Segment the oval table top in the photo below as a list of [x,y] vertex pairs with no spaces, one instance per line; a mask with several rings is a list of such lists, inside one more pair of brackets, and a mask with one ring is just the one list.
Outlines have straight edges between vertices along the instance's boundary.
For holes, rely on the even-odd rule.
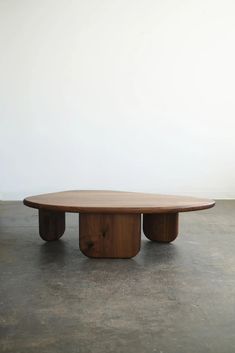
[[75,190],[71,191],[68,191],[44,194],[25,198],[23,202],[27,206],[38,209],[44,209],[65,212],[94,213],[171,213],[192,211],[205,209],[213,207],[215,205],[215,201],[207,199],[185,196],[166,195],[145,193],[115,191],[97,190]]

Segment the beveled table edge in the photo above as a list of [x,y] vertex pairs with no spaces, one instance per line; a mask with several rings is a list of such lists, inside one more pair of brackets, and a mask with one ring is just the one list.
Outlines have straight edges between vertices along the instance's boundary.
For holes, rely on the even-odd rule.
[[[150,214],[173,213],[183,212],[198,211],[203,210],[211,208],[215,205],[215,201],[211,199],[194,197],[192,196],[179,195],[157,194],[150,193],[132,192],[127,191],[105,190],[68,190],[66,191],[56,192],[31,196],[27,197],[23,200],[24,205],[33,208],[38,209],[42,209],[60,212],[77,213],[94,213],[117,214]],[[196,205],[190,205],[190,202],[188,205],[179,207],[175,206],[157,207],[158,206],[144,207],[120,207],[112,206],[106,207],[70,206],[65,206],[49,204],[43,204],[31,201],[29,199],[39,197],[43,195],[47,195],[59,193],[72,192],[77,192],[75,191],[84,192],[112,192],[134,194],[152,195],[159,196],[188,197],[192,199],[199,200],[206,203],[203,205],[198,206]]]

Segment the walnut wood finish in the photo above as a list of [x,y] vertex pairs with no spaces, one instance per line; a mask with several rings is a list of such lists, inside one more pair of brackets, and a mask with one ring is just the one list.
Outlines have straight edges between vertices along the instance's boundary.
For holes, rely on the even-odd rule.
[[29,197],[24,200],[24,204],[30,207],[41,209],[46,209],[58,211],[71,212],[96,213],[128,213],[126,214],[135,213],[173,213],[200,210],[213,207],[215,203],[213,200],[182,196],[163,195],[128,192],[104,191],[66,191],[64,192],[52,193]]
[[166,214],[144,214],[143,217],[143,230],[146,237],[152,241],[169,243],[175,240],[178,234],[178,213],[170,213]]
[[79,217],[79,241],[80,249],[87,257],[104,258],[130,258],[136,255],[140,251],[141,233],[141,217],[137,214],[117,214],[113,215],[107,214],[86,214],[81,213]]
[[178,213],[197,210],[201,210],[213,207],[215,203],[213,200],[182,196],[163,195],[129,192],[107,191],[69,191],[39,195],[25,198],[23,204],[34,208],[39,209],[39,230],[41,238],[48,241],[59,239],[63,234],[65,230],[65,212],[73,212],[80,213],[80,249],[87,257],[120,258],[129,258],[135,256],[138,252],[140,248],[140,217],[142,213],[144,216],[143,226],[145,235],[153,241],[170,242],[176,238],[178,233]]
[[39,233],[41,238],[46,241],[52,241],[57,240],[64,234],[65,228],[65,213],[63,212],[59,212],[51,211],[40,209],[39,212]]

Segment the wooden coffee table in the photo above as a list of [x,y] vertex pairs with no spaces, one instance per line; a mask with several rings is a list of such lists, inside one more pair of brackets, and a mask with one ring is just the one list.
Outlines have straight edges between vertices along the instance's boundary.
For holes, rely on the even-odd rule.
[[104,258],[130,258],[134,256],[139,252],[141,243],[141,214],[143,214],[143,230],[146,237],[153,241],[168,243],[174,241],[178,234],[178,216],[179,212],[186,212],[207,209],[213,207],[215,203],[213,200],[181,196],[162,195],[130,192],[108,191],[82,191],[69,191],[45,194],[36,196],[28,197],[23,201],[25,205],[39,210],[39,233],[42,239],[48,241],[58,240],[63,234],[65,230],[65,212],[79,213],[79,243],[80,249],[87,257]]

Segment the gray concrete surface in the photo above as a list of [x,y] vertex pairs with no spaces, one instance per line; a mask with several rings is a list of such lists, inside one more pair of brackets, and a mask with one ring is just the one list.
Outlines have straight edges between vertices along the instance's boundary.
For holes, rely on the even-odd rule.
[[154,353],[235,353],[235,201],[219,201],[214,209],[180,215],[180,234],[176,241],[168,246],[149,242],[143,236],[141,253],[131,260],[102,260],[88,259],[79,251],[78,240],[77,215],[68,215],[66,233],[60,241],[52,243],[44,243],[38,235],[37,220],[37,211],[24,207],[21,203],[11,202],[0,202],[0,352],[37,353],[67,352],[72,353]]

